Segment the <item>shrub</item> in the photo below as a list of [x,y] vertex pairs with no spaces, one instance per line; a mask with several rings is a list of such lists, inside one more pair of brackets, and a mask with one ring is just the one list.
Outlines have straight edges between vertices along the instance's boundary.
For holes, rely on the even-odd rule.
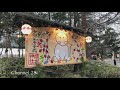
[[46,76],[44,69],[45,69],[45,68],[39,65],[38,65],[32,70],[34,71],[26,76],[29,78],[45,78]]
[[83,63],[83,65],[79,73],[82,77],[83,76],[91,78],[119,78],[120,76],[120,68],[118,67],[106,64],[104,62],[96,61],[90,61]]
[[[34,68],[36,73],[38,74],[29,75],[28,77],[31,78],[62,78],[67,77],[68,73],[70,73],[70,69],[71,71],[73,69],[73,65],[67,65],[53,66],[46,67],[38,65],[36,65],[38,66]],[[72,74],[71,73],[71,75],[72,75]]]
[[[0,61],[0,77],[3,78],[26,78],[24,77],[31,78],[120,78],[120,68],[115,66],[109,65],[101,61],[90,61],[84,62],[80,65],[82,65],[77,72],[73,72],[73,66],[75,65],[66,65],[54,66],[46,67],[38,65],[34,68],[29,70],[29,69],[25,69],[24,66],[24,58],[1,58]],[[29,71],[29,74],[23,75],[15,75],[10,73],[14,71],[19,72],[27,72]]]
[[[12,58],[1,58],[0,61],[0,70],[1,68],[0,73],[0,77],[13,78],[17,78],[15,77],[21,76],[22,78],[22,75],[16,75],[13,73],[12,75],[12,72],[16,71],[17,72],[21,72],[25,71],[24,66],[24,58],[14,58],[10,57]],[[24,75],[23,74],[23,76],[24,76]]]

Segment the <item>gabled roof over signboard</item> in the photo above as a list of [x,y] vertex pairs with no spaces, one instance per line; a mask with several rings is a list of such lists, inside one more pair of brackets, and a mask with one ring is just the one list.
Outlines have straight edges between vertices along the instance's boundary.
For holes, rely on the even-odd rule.
[[26,24],[26,23],[31,25],[33,27],[50,27],[48,26],[52,27],[59,28],[71,31],[73,31],[78,34],[81,35],[88,35],[93,36],[91,33],[87,32],[86,33],[82,30],[78,28],[73,27],[66,25],[60,24],[52,21],[44,20],[38,17],[32,15],[20,13],[17,13],[14,19],[14,26],[16,26],[20,27],[24,24]]

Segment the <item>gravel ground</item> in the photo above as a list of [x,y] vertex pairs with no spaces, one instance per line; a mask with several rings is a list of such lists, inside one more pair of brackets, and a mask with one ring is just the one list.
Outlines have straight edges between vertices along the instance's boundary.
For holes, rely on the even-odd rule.
[[[109,64],[114,65],[114,61],[110,58],[106,59],[104,61]],[[120,62],[119,58],[114,59],[116,60],[116,66],[120,67]]]

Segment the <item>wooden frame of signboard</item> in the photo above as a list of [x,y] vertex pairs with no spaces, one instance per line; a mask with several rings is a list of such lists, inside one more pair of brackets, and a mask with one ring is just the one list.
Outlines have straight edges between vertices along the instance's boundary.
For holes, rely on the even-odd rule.
[[36,63],[41,65],[44,66],[52,66],[59,65],[74,64],[83,63],[81,62],[86,61],[86,47],[85,36],[88,35],[90,36],[93,35],[88,32],[85,33],[85,32],[78,28],[75,28],[70,26],[64,25],[54,22],[40,19],[30,15],[22,14],[18,13],[14,19],[14,26],[16,26],[20,28],[23,24],[30,24],[32,27],[32,33],[26,36],[25,37],[25,68],[31,68],[36,66]]

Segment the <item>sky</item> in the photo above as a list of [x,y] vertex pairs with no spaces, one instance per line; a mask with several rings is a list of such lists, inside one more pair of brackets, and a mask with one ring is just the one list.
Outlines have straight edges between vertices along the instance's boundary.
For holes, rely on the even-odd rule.
[[113,28],[114,28],[116,32],[119,32],[120,34],[120,25],[116,24],[112,24],[112,25],[109,26]]

